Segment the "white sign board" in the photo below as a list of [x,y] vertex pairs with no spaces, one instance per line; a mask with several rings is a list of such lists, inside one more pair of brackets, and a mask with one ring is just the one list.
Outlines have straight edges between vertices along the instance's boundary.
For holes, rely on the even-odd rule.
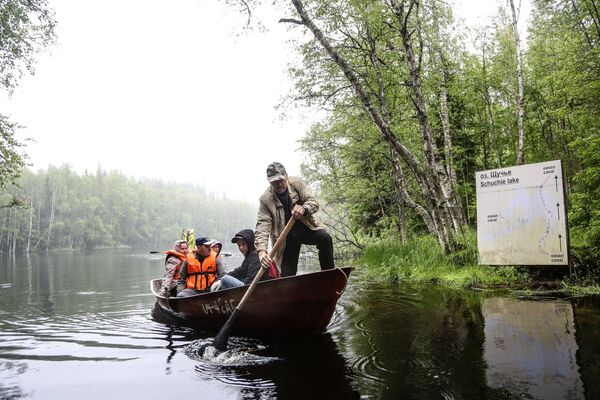
[[480,263],[488,265],[568,265],[567,228],[564,201],[561,160],[476,172],[477,216],[477,232]]

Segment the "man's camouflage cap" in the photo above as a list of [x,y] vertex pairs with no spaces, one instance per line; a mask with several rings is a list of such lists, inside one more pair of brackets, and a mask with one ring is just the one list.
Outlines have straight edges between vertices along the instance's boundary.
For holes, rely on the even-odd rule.
[[281,163],[277,162],[272,162],[267,168],[267,177],[269,182],[272,182],[284,179],[285,178],[287,174],[285,168]]

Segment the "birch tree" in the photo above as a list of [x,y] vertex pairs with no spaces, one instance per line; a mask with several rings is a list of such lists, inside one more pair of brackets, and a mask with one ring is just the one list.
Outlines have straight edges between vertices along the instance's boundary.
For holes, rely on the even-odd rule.
[[[336,46],[317,25],[301,0],[291,0],[299,19],[287,18],[281,21],[304,26],[313,34],[315,40],[338,67],[351,86],[355,95],[383,138],[405,164],[418,183],[426,207],[421,207],[410,197],[406,198],[406,204],[413,207],[416,212],[420,212],[431,233],[437,237],[441,247],[448,252],[454,248],[456,228],[452,221],[457,208],[446,183],[450,181],[446,170],[439,162],[437,145],[432,135],[420,71],[421,65],[420,55],[414,48],[415,39],[414,32],[420,30],[418,13],[419,1],[400,2],[395,0],[388,2],[353,3],[352,13],[363,12],[362,25],[357,24],[351,28],[330,32],[329,35],[340,35],[345,38],[340,46]],[[363,54],[357,55],[371,61],[370,70],[374,70],[373,76],[378,77],[378,71],[384,64],[380,60],[400,61],[404,64],[402,68],[408,72],[401,83],[407,88],[407,94],[418,122],[422,153],[418,155],[402,141],[392,122],[387,90],[376,78],[372,82],[366,71],[357,72],[347,57],[341,53],[348,49],[343,47],[344,40]],[[372,20],[378,21],[380,26],[387,26],[385,34],[380,37],[381,43],[371,46],[363,46],[363,37],[358,34],[370,29]],[[347,32],[357,32],[357,35],[348,35]],[[341,21],[347,14],[342,17],[338,16]]]
[[518,28],[518,19],[513,0],[508,0],[509,5],[511,12],[511,18],[517,61],[516,65],[517,85],[517,102],[518,124],[518,138],[517,165],[521,165],[525,163],[525,148],[524,137],[525,115],[525,111],[523,81],[523,64],[521,48],[521,43]]

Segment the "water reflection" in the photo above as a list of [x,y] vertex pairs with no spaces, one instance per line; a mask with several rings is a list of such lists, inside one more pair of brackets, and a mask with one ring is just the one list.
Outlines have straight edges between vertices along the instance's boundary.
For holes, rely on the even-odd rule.
[[[41,308],[44,314],[51,317],[54,313],[54,304],[53,300],[54,290],[54,282],[53,280],[54,276],[53,272],[54,268],[54,263],[52,258],[50,258],[47,265],[43,268],[36,268],[38,272],[39,291]],[[27,257],[28,268],[30,266],[31,260],[28,254]]]
[[583,398],[583,387],[576,362],[576,353],[578,348],[575,337],[573,310],[570,302],[562,300],[540,301],[526,301],[510,298],[489,298],[482,301],[482,309],[485,320],[485,331],[484,358],[487,364],[486,379],[489,386],[493,388],[505,388],[514,393],[537,399],[576,399]]
[[576,330],[575,335],[579,349],[577,353],[577,361],[583,384],[585,390],[586,398],[593,399],[600,399],[600,365],[600,346],[598,343],[600,336],[600,296],[589,296],[589,297],[573,299],[572,303],[574,308],[575,326]]
[[174,345],[173,335],[175,330],[171,327],[170,327],[166,336],[166,339],[168,343],[166,347],[169,351],[169,355],[167,357],[166,362],[167,366],[165,371],[167,375],[171,373],[171,365],[170,367],[171,362],[177,351]]
[[[361,393],[370,393],[381,399],[394,399],[400,394],[405,398],[485,398],[490,399],[527,398],[546,399],[550,398],[577,399],[598,391],[597,377],[585,379],[591,371],[600,371],[599,348],[590,349],[590,343],[594,343],[589,337],[581,344],[583,336],[576,331],[575,326],[589,331],[594,322],[600,320],[598,307],[580,322],[577,316],[582,316],[582,309],[590,310],[589,302],[575,313],[571,301],[557,299],[542,301],[527,301],[509,297],[487,297],[494,294],[452,290],[436,287],[425,288],[391,287],[384,285],[366,285],[355,282],[349,289],[350,295],[341,301],[345,315],[329,329],[352,368],[356,386]],[[582,378],[579,370],[586,359],[587,364]],[[583,355],[579,348],[587,343],[587,351]],[[600,328],[596,324],[595,331],[600,334]]]
[[481,358],[481,346],[483,339],[479,299],[473,294],[436,288],[415,289],[377,285],[365,285],[361,288],[358,282],[351,296],[343,301],[349,327],[337,329],[334,333],[356,376],[356,383],[360,392],[373,394],[377,399],[396,399],[400,397],[412,399],[435,398],[494,398],[494,393],[489,391],[485,383],[485,374]]

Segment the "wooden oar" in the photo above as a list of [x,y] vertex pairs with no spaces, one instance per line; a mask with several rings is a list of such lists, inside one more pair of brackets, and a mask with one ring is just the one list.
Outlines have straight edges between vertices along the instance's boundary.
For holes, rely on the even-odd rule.
[[[251,283],[249,287],[229,318],[223,326],[215,338],[212,345],[214,347],[218,350],[223,351],[227,349],[227,344],[231,329],[238,317],[246,302],[250,297],[261,278],[267,268],[261,265],[261,267]],[[286,237],[292,228],[296,220],[292,216],[286,225],[282,233],[271,250],[269,256],[272,257],[277,253],[283,244]]]

